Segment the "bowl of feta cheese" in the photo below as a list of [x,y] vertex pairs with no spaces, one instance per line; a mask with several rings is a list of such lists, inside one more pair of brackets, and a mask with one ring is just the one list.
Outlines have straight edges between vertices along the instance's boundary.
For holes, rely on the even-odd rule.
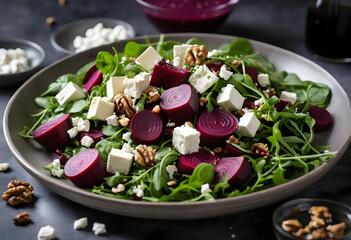
[[133,27],[129,24],[123,21],[117,19],[105,18],[89,18],[75,21],[62,26],[55,32],[51,36],[51,42],[54,48],[59,52],[65,54],[71,54],[80,52],[96,47],[112,43],[134,37],[135,35],[135,31]]
[[45,58],[45,53],[43,49],[37,44],[33,42],[27,40],[17,39],[0,39],[0,86],[6,86],[19,84],[25,81],[37,71],[38,71],[43,62]]

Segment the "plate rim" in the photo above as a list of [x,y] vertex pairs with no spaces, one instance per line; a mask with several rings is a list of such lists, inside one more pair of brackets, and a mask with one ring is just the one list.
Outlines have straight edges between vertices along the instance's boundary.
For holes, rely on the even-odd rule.
[[[298,178],[283,184],[269,188],[264,190],[230,198],[217,199],[213,201],[185,202],[152,202],[134,201],[108,197],[92,193],[79,188],[64,184],[60,186],[65,190],[73,191],[76,194],[87,197],[96,201],[106,201],[110,203],[114,203],[125,204],[136,208],[151,207],[149,208],[157,207],[161,208],[183,206],[193,207],[208,206],[208,207],[219,204],[240,202],[241,199],[251,200],[253,194],[258,198],[265,198],[272,192],[280,191],[307,179],[311,185],[319,179],[310,179],[311,173],[318,174],[322,176],[334,165],[336,164],[343,155],[351,141],[351,129],[350,127],[347,140],[340,146],[338,154],[332,159],[310,172]],[[24,84],[13,95],[8,103],[4,112],[3,123],[3,129],[6,142],[12,154],[24,169],[45,186],[52,184],[56,186],[58,185],[54,178],[47,175],[42,176],[39,171],[24,158],[13,143],[7,126],[10,108],[17,95],[25,88],[27,84],[38,75],[55,65],[67,59],[85,53],[83,52],[68,56],[48,66],[33,76]],[[349,105],[351,105],[350,97],[345,90],[333,76],[319,65],[304,57],[288,50],[269,44],[259,41],[248,39],[251,42],[257,45],[261,45],[268,48],[273,48],[283,52],[285,54],[292,55],[305,62],[312,64],[325,74],[326,74],[343,93],[346,97]],[[194,219],[219,216],[238,212],[239,211],[230,212],[218,214],[214,213],[203,216],[187,217],[175,217],[144,216],[136,214],[127,214],[112,212],[122,215],[146,218],[171,219]],[[237,36],[224,35],[218,34],[196,33],[173,33],[171,34],[164,34],[165,37],[170,38],[177,36],[187,37],[194,36],[203,37],[207,36],[214,37],[227,38],[228,40],[237,38]],[[269,203],[265,203],[258,205],[254,209],[280,200],[298,192],[306,188],[304,187],[299,190],[289,195],[281,196],[277,198]],[[141,36],[125,40],[122,43],[134,40],[140,40],[146,37],[150,38],[158,38],[160,34]],[[49,188],[49,190],[61,195],[56,188]],[[87,50],[93,52],[102,46]],[[106,209],[93,207],[106,212]],[[77,202],[71,198],[64,196],[64,197]],[[253,208],[243,209],[242,212]],[[107,46],[112,46],[117,43],[106,45]],[[87,206],[92,207],[86,204],[83,204]]]

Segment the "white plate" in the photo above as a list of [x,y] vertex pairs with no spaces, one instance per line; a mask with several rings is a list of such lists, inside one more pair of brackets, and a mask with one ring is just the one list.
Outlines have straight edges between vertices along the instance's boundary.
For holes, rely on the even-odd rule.
[[[311,80],[326,84],[331,88],[333,95],[331,102],[328,108],[334,119],[334,123],[330,130],[316,135],[319,143],[333,145],[332,150],[340,152],[333,159],[307,174],[287,183],[261,191],[241,196],[211,201],[203,201],[191,203],[168,202],[162,203],[156,203],[116,199],[94,194],[74,186],[67,180],[59,180],[49,176],[48,172],[41,167],[49,163],[49,153],[35,148],[26,140],[17,135],[24,125],[31,125],[29,114],[38,111],[33,99],[46,90],[49,84],[60,75],[71,72],[75,72],[84,64],[94,59],[97,53],[101,50],[112,52],[111,46],[115,46],[118,51],[122,51],[126,41],[92,49],[63,59],[53,64],[41,71],[24,84],[11,98],[5,111],[3,121],[4,133],[8,146],[17,160],[29,173],[50,190],[66,198],[86,206],[108,212],[122,215],[147,218],[174,219],[187,219],[211,217],[240,212],[260,207],[288,197],[308,187],[319,179],[337,163],[349,145],[351,136],[351,126],[349,122],[351,115],[350,98],[336,80],[326,71],[312,62],[296,54],[274,46],[255,41],[251,41],[255,50],[260,52],[276,65],[278,71],[283,70],[296,73],[304,80]],[[211,34],[190,33],[182,34],[165,34],[165,40],[174,40],[183,42],[192,37],[197,37],[203,40],[208,46],[215,47],[231,41],[236,37]],[[150,42],[157,42],[160,36],[149,36]],[[144,42],[144,37],[139,37],[132,40],[139,42]]]

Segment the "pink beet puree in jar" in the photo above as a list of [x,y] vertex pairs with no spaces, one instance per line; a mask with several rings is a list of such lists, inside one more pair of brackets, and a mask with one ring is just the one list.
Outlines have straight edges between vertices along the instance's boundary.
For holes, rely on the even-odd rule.
[[239,0],[137,0],[143,11],[150,21],[163,32],[183,32],[181,31],[205,32],[212,31],[222,23],[229,15],[234,5]]

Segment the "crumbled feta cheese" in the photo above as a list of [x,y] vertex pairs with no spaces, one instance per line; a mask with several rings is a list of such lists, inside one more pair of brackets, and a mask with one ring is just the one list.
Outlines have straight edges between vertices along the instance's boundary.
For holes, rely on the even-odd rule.
[[204,194],[205,193],[209,193],[213,191],[211,190],[209,185],[207,182],[205,185],[204,183],[201,187],[201,193],[203,193]]
[[40,240],[48,240],[55,239],[56,237],[55,233],[55,229],[52,226],[48,225],[47,226],[40,228],[39,233],[38,231],[37,239]]
[[173,52],[174,56],[173,61],[173,65],[177,67],[182,67],[184,64],[185,60],[185,56],[187,49],[191,47],[193,45],[188,45],[182,44],[184,45],[174,45],[173,48]]
[[89,132],[90,128],[90,122],[89,120],[80,118],[76,126],[78,129],[78,131],[82,131]]
[[69,82],[55,97],[59,104],[62,106],[66,104],[71,101],[80,99],[85,98],[85,91],[73,82]]
[[136,99],[139,99],[144,91],[149,87],[150,74],[145,72],[141,72],[133,78],[128,78],[124,81],[124,85],[125,89],[124,90],[124,94],[125,94]]
[[9,163],[0,163],[0,172],[2,172],[7,171],[9,167]]
[[253,112],[248,112],[250,113],[245,113],[240,119],[238,125],[239,126],[237,131],[244,136],[251,137],[253,138],[255,135],[260,125],[260,121],[257,118]]
[[82,147],[83,146],[89,148],[94,142],[94,141],[91,137],[86,135],[87,136],[84,136],[81,140]]
[[261,98],[255,101],[254,102],[255,106],[259,106],[264,104],[264,100],[265,99]]
[[112,148],[108,156],[107,164],[106,169],[107,172],[113,173],[120,172],[118,173],[128,174],[130,170],[132,163],[134,155],[131,153],[125,152],[124,150],[116,149]]
[[217,82],[218,78],[206,65],[202,65],[189,77],[188,82],[201,94],[205,92],[207,90],[216,82]]
[[257,80],[261,87],[266,87],[270,84],[269,75],[267,74],[258,74]]
[[52,164],[52,168],[50,170],[52,176],[57,176],[55,177],[61,178],[63,176],[64,172],[63,168],[62,170],[61,168],[61,164],[59,159],[54,159],[56,160],[53,160]]
[[294,93],[286,91],[282,91],[280,97],[282,99],[291,103],[292,104],[294,104],[296,101],[297,97],[296,93]]
[[74,222],[73,228],[76,230],[85,228],[86,226],[87,228],[88,222],[88,218],[86,217],[82,217],[84,218],[81,218],[75,221]]
[[137,185],[139,186],[134,186],[133,189],[133,193],[136,194],[137,197],[142,198],[144,196],[144,192],[141,185]]
[[79,117],[75,117],[71,119],[72,123],[73,126],[77,126],[77,125],[81,118]]
[[128,143],[124,143],[121,150],[127,153],[133,153],[134,150],[132,146]]
[[25,71],[29,69],[29,61],[28,57],[26,53],[23,49],[18,48],[14,49],[8,49],[0,48],[0,74],[6,74],[17,73]]
[[118,118],[115,113],[114,114],[106,118],[107,124],[113,126],[118,126]]
[[222,65],[220,69],[220,71],[219,76],[225,80],[228,80],[233,74],[233,72],[227,70],[227,69],[226,65]]
[[126,78],[126,76],[120,76],[116,77],[111,77],[106,83],[106,94],[108,99],[111,100],[112,100],[114,96],[118,94],[122,94],[124,91],[124,82]]
[[122,139],[126,141],[126,142],[130,142],[128,141],[131,140],[131,132],[127,132],[122,135]]
[[115,107],[113,103],[108,102],[107,100],[103,99],[100,97],[93,97],[87,116],[88,119],[92,119],[92,118],[100,120],[105,121],[107,117],[113,115]]
[[230,110],[237,110],[242,108],[245,98],[235,89],[234,85],[230,84],[227,84],[226,86],[222,88],[220,93],[218,94],[217,98],[217,102],[219,106],[226,108]]
[[69,135],[71,139],[77,136],[77,135],[79,131],[77,127],[74,127],[70,129],[66,132],[69,134]]
[[213,51],[208,52],[207,58],[208,57],[209,58],[218,53],[222,53],[223,51],[216,49],[211,50]]
[[173,179],[174,173],[178,170],[176,166],[174,165],[168,165],[166,168],[167,173],[169,174],[169,178],[172,179]]
[[95,235],[99,235],[107,233],[106,232],[106,228],[105,224],[94,222],[93,225],[92,231],[93,230]]
[[54,159],[52,163],[54,168],[59,169],[60,169],[61,164],[59,159],[55,159],[55,161]]
[[135,63],[136,63],[145,69],[149,71],[153,69],[155,64],[156,64],[162,60],[162,56],[151,46],[149,46],[137,59],[136,57]]
[[200,134],[197,130],[186,125],[185,125],[178,127],[174,128],[173,132],[172,143],[173,147],[183,155],[198,151],[199,146],[200,142]]

